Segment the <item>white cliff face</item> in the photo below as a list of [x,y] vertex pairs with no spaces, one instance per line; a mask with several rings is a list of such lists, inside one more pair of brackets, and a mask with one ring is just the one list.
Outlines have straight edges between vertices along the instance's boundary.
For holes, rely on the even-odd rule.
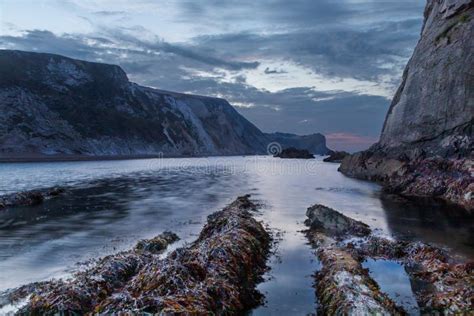
[[421,148],[429,155],[440,154],[444,156],[449,156],[455,153],[466,153],[473,144],[474,98],[474,52],[473,48],[474,28],[474,2],[470,0],[429,0],[425,12],[425,23],[423,27],[421,38],[412,57],[405,70],[402,83],[395,96],[388,113],[379,144],[384,148],[405,147]]
[[117,66],[80,61],[56,55],[3,50],[0,54],[0,156],[29,154],[124,155],[162,154],[167,155],[225,155],[265,153],[266,138],[257,128],[236,112],[228,102],[222,99],[180,94],[143,87],[129,82],[123,70]]

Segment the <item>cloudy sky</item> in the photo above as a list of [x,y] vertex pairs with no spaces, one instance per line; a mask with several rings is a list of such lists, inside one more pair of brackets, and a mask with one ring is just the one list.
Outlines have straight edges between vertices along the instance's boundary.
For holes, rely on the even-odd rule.
[[124,68],[131,80],[141,84],[162,89],[223,97],[229,100],[239,112],[265,132],[277,131],[304,134],[322,132],[327,136],[329,145],[337,149],[357,150],[365,148],[377,140],[391,98],[399,83],[402,71],[416,44],[421,28],[425,0],[133,0],[0,0],[0,48],[56,53],[80,59],[118,64]]

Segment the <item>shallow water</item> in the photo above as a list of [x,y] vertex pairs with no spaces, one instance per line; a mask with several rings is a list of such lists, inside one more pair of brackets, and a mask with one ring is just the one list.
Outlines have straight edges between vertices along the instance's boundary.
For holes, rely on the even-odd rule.
[[396,304],[405,308],[405,311],[411,315],[419,315],[419,308],[412,290],[410,280],[405,268],[401,264],[391,260],[379,259],[380,260],[368,259],[362,263],[362,267],[369,269],[370,276],[379,284],[381,291],[387,294]]
[[[315,312],[315,298],[312,275],[318,268],[318,264],[302,233],[306,208],[315,203],[321,203],[339,210],[351,217],[364,221],[380,233],[429,242],[448,248],[457,256],[473,258],[473,217],[444,207],[420,206],[381,195],[379,187],[372,183],[347,178],[337,172],[338,164],[324,163],[320,160],[282,160],[270,157],[217,157],[209,158],[128,160],[122,161],[0,164],[0,194],[58,185],[74,186],[63,197],[49,200],[40,206],[0,210],[0,290],[26,283],[66,275],[78,267],[76,263],[129,248],[139,239],[152,237],[166,230],[172,230],[182,238],[180,244],[195,239],[206,220],[206,216],[220,209],[239,195],[250,193],[264,204],[259,218],[281,235],[277,254],[270,259],[271,270],[259,288],[266,296],[266,305],[255,310],[252,314],[281,314],[304,315]],[[391,271],[397,267],[386,267]]]

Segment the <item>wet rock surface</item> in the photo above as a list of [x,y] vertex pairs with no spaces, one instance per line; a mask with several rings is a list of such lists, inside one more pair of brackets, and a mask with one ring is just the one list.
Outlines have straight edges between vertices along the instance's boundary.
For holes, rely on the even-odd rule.
[[342,151],[332,151],[329,153],[329,157],[324,158],[323,160],[324,162],[328,162],[341,163],[344,158],[350,155],[348,152]]
[[180,240],[176,234],[169,232],[165,232],[152,239],[139,241],[134,249],[105,257],[99,260],[86,270],[75,273],[70,280],[55,280],[30,284],[8,292],[3,297],[3,305],[17,301],[24,298],[28,298],[28,304],[18,313],[30,315],[54,314],[59,312],[83,314],[93,312],[96,306],[104,299],[121,288],[145,265],[159,259],[158,255],[164,252],[170,243]]
[[[474,84],[470,70],[474,68],[474,58],[472,58],[472,39],[474,35],[474,5],[473,1],[429,0],[425,10],[425,19],[420,40],[404,72],[401,84],[394,97],[386,118],[379,142],[366,151],[358,153],[344,159],[339,170],[349,176],[365,179],[381,181],[390,190],[404,195],[440,198],[469,209],[473,208],[473,164]],[[407,183],[409,188],[404,188]]]
[[460,263],[453,259],[442,249],[426,244],[415,242],[393,241],[378,237],[371,236],[368,240],[354,248],[353,254],[360,258],[380,258],[396,260],[402,263],[410,277],[413,289],[422,312],[427,313],[433,313],[437,312],[451,314],[472,312],[472,299],[474,295],[474,290],[472,285],[474,281],[474,262]]
[[297,149],[293,147],[289,148],[284,149],[279,153],[275,154],[274,157],[289,159],[313,159],[316,157],[307,150],[303,149]]
[[309,208],[306,213],[308,218],[304,223],[311,228],[309,229],[320,231],[332,236],[336,236],[340,237],[345,236],[357,236],[361,237],[369,235],[371,232],[369,226],[359,221],[354,220],[342,214],[335,210],[325,206],[317,204]]
[[32,206],[40,204],[46,199],[53,198],[65,193],[65,189],[57,187],[52,189],[42,190],[28,191],[16,193],[0,196],[0,210],[7,207],[22,206]]
[[313,232],[308,234],[311,244],[317,248],[317,255],[323,266],[321,270],[316,273],[315,279],[315,284],[317,295],[321,305],[320,307],[321,311],[324,315],[366,315],[373,314],[392,315],[403,314],[403,309],[395,304],[386,294],[382,293],[378,285],[369,275],[368,271],[362,267],[361,262],[356,259],[347,251],[343,247],[339,247],[335,240],[321,233]]
[[263,226],[252,217],[252,211],[256,210],[256,205],[249,200],[249,196],[240,197],[224,209],[209,216],[208,221],[196,241],[172,252],[162,259],[160,255],[168,244],[176,240],[177,236],[171,233],[165,233],[155,238],[138,242],[137,246],[132,250],[103,258],[93,267],[83,272],[78,272],[72,279],[46,282],[19,289],[8,294],[11,299],[29,296],[27,305],[21,309],[19,313],[34,314],[74,313],[83,314],[146,313],[181,314],[205,314],[240,313],[261,303],[263,296],[255,288],[266,268],[266,260],[270,250],[271,238]]
[[307,214],[309,218],[305,223],[310,228],[305,232],[311,244],[317,251],[317,255],[322,264],[322,269],[315,274],[315,283],[316,293],[320,303],[320,312],[325,315],[367,315],[371,314],[392,315],[403,314],[403,309],[395,304],[387,295],[381,292],[379,286],[369,275],[368,271],[362,267],[361,261],[353,257],[351,253],[337,242],[352,233],[362,236],[366,236],[371,232],[367,225],[349,218],[338,212],[322,205],[316,205],[308,209]]
[[[317,254],[323,265],[322,270],[316,273],[316,291],[322,305],[321,309],[325,314],[344,313],[367,313],[396,314],[404,313],[403,309],[395,305],[385,294],[381,293],[377,283],[371,279],[366,270],[362,269],[361,263],[368,258],[394,260],[403,264],[409,276],[421,313],[467,313],[472,311],[472,299],[474,292],[472,285],[474,280],[473,262],[461,263],[452,258],[444,250],[423,243],[391,240],[373,235],[370,230],[364,226],[368,231],[364,229],[365,236],[354,238],[357,234],[350,235],[350,227],[359,223],[329,208],[318,205],[309,209],[307,214],[309,219],[306,223],[310,228],[305,232],[312,246],[317,250]],[[338,222],[347,223],[343,225],[334,225],[334,217]],[[316,212],[312,209],[324,209],[324,212]]]
[[339,170],[350,176],[379,182],[383,185],[386,192],[400,194],[410,197],[419,198],[433,198],[457,205],[468,210],[474,209],[474,161],[468,158],[464,159],[446,159],[439,157],[408,159],[402,156],[396,159],[377,153],[368,151],[353,155],[345,159]]

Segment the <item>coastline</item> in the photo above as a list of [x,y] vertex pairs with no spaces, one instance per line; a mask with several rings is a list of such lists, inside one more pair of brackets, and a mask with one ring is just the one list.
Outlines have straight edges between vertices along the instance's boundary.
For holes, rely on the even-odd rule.
[[251,156],[266,156],[259,154],[230,154],[226,155],[222,154],[218,155],[177,155],[151,154],[149,155],[108,155],[98,156],[76,155],[0,155],[0,163],[30,163],[53,162],[68,162],[91,161],[103,161],[126,160],[154,159],[167,158],[192,158],[215,157],[228,157]]

